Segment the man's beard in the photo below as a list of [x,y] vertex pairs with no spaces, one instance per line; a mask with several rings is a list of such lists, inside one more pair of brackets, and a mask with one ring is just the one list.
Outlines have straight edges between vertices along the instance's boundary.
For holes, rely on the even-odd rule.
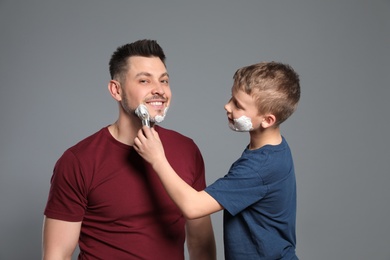
[[125,112],[129,115],[134,115],[135,113],[135,109],[130,109],[128,102],[128,100],[127,96],[125,92],[123,92],[122,97],[121,105]]
[[[137,109],[132,109],[130,108],[127,96],[125,92],[123,92],[122,97],[121,105],[125,112],[130,116],[132,116],[136,115],[135,110]],[[168,108],[169,107],[165,107],[164,111],[163,111],[162,115],[159,115],[159,114],[154,117],[150,117],[150,121],[154,123],[159,123],[163,121],[166,115]]]

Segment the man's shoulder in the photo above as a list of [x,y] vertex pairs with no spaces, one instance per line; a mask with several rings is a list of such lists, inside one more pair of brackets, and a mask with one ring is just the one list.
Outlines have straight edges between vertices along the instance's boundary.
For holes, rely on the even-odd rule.
[[107,127],[102,128],[96,132],[86,137],[67,149],[67,151],[70,151],[74,153],[79,153],[87,150],[94,149],[98,146],[102,146],[105,139],[107,139],[108,130]]
[[194,151],[199,152],[199,148],[198,146],[193,139],[185,135],[174,130],[164,128],[160,126],[155,126],[156,131],[157,131],[166,151],[172,152],[172,150],[175,150],[179,152],[184,153],[192,154]]
[[160,126],[155,126],[155,130],[159,133],[160,138],[173,139],[179,141],[183,140],[181,141],[193,142],[193,139],[181,133],[171,129],[164,128]]

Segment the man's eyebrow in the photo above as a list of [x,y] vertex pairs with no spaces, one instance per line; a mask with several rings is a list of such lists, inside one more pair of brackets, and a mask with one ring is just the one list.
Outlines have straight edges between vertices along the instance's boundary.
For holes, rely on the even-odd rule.
[[[136,76],[137,77],[143,76],[150,77],[152,76],[152,74],[147,72],[139,72],[141,73],[137,73]],[[165,73],[161,74],[159,78],[165,77],[169,77],[169,75],[166,71]]]
[[163,77],[169,77],[169,74],[167,72],[163,73],[160,77],[160,78]]
[[146,72],[139,72],[141,73],[138,73],[137,72],[136,77],[145,76],[149,77],[152,76],[150,73]]

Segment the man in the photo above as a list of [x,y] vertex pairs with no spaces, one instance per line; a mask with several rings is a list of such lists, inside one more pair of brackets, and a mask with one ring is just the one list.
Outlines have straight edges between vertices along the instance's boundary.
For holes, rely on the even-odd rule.
[[166,149],[167,158],[178,173],[180,177],[196,190],[205,189],[204,163],[199,149],[192,140],[176,132],[153,125],[164,119],[171,100],[171,91],[169,85],[169,77],[165,64],[165,54],[156,41],[148,40],[141,40],[120,47],[114,52],[109,63],[111,78],[108,87],[110,94],[119,103],[119,116],[116,122],[104,128],[65,151],[54,167],[50,191],[46,208],[43,229],[43,258],[52,260],[59,259],[70,259],[77,245],[80,247],[79,259],[184,259],[184,242],[186,237],[190,259],[216,259],[214,236],[209,216],[187,221],[169,197],[155,174],[147,174],[154,171],[137,153],[133,148],[133,142],[142,123],[134,111],[141,105],[145,105],[149,113],[151,124],[158,131]]

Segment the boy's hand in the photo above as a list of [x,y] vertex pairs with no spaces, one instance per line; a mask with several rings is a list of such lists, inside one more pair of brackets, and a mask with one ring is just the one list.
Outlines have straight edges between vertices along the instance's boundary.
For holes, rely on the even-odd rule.
[[152,128],[146,127],[148,126],[143,126],[138,132],[138,134],[134,141],[134,149],[148,162],[152,165],[157,164],[162,160],[166,160],[164,151],[163,146],[159,137],[158,133]]

